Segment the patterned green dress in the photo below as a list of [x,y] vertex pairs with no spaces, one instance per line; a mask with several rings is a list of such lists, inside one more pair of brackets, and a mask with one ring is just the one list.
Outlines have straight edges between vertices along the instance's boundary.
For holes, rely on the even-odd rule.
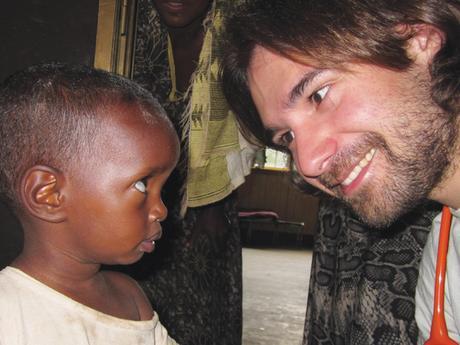
[[[208,206],[189,208],[184,218],[180,217],[181,202],[187,164],[187,141],[183,143],[180,166],[174,171],[165,188],[163,197],[169,211],[168,219],[163,223],[163,237],[158,243],[154,253],[147,255],[128,272],[138,280],[150,299],[162,322],[174,339],[182,345],[241,345],[242,323],[242,262],[240,238],[234,192],[220,201]],[[133,78],[153,93],[163,106],[174,124],[179,135],[183,132],[183,122],[182,118],[189,99],[182,96],[172,102],[169,97],[172,86],[168,61],[167,34],[150,0],[139,0],[136,33]]]

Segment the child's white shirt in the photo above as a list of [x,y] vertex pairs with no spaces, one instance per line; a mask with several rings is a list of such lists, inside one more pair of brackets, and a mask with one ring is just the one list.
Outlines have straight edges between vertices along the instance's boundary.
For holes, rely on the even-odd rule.
[[51,345],[55,344],[90,345],[176,345],[175,341],[170,338],[166,330],[161,324],[156,313],[150,321],[134,321],[117,318],[92,309],[60,293],[19,270],[12,267],[6,267],[0,273],[0,345]]

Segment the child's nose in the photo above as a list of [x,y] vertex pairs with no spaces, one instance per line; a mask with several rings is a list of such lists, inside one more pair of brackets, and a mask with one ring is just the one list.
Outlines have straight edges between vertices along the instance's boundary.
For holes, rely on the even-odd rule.
[[296,140],[294,144],[293,155],[298,171],[304,176],[310,178],[316,178],[328,171],[332,156],[336,154],[338,146],[337,141],[331,138],[313,138],[307,134],[301,135],[300,136],[296,134]]
[[161,221],[165,220],[168,214],[168,211],[161,198],[157,198],[153,203],[151,208],[150,209],[149,218],[152,222],[157,221]]

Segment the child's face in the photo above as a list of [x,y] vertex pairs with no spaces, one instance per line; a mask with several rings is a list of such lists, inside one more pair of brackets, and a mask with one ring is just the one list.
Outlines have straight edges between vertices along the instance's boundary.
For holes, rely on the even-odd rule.
[[65,188],[69,231],[66,237],[66,249],[70,255],[85,263],[124,264],[132,263],[140,259],[145,252],[151,252],[154,248],[153,242],[161,237],[162,232],[159,220],[163,220],[167,215],[167,211],[161,199],[161,189],[177,162],[179,153],[179,144],[175,133],[161,118],[153,125],[149,125],[140,117],[138,108],[130,106],[115,106],[106,112],[124,113],[119,117],[107,116],[96,141],[93,154],[79,162],[76,168],[66,176]]

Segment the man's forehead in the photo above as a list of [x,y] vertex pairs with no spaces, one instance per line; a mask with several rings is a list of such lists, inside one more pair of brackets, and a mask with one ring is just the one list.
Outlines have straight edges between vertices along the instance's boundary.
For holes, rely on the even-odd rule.
[[266,48],[259,45],[257,45],[254,49],[252,54],[251,55],[251,59],[249,65],[249,70],[253,70],[258,69],[272,63],[272,62],[277,60],[281,58],[281,55],[274,52]]
[[308,84],[318,76],[322,74],[325,70],[295,61],[263,47],[259,46],[255,48],[251,63],[248,70],[248,82],[250,91],[254,101],[259,108],[265,108],[266,103],[270,104],[269,108],[273,108],[274,105],[281,110],[289,104],[292,99],[291,95],[293,91]]
[[283,52],[282,54],[271,49],[264,47],[260,45],[256,45],[253,50],[250,61],[249,65],[249,69],[257,68],[264,65],[271,63],[275,61],[283,61],[286,63],[300,64],[314,68],[319,68],[320,64],[318,61],[307,55],[299,52]]

